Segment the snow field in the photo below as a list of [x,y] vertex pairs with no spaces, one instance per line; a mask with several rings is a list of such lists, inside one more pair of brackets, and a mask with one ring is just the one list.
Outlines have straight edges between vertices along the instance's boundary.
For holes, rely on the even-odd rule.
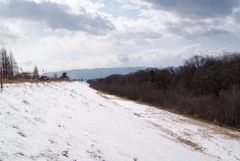
[[[135,161],[178,161],[193,160],[197,161],[208,160],[239,160],[240,143],[239,139],[240,133],[229,130],[225,131],[221,128],[222,133],[215,133],[218,128],[212,125],[208,125],[185,118],[165,111],[159,110],[149,106],[137,104],[131,101],[127,101],[113,96],[101,94],[90,88],[87,83],[81,82],[53,82],[51,83],[44,83],[6,84],[0,96],[0,160],[5,161],[51,160],[68,161]],[[198,145],[201,150],[197,150],[196,146],[186,145],[187,139]],[[230,134],[236,137],[231,137],[225,133]]]

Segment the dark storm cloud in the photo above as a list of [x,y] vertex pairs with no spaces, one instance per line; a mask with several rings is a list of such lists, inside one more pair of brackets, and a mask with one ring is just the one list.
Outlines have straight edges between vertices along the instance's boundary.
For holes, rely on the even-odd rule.
[[239,0],[139,0],[142,1],[147,2],[151,4],[152,8],[160,10],[163,10],[177,14],[178,16],[192,18],[201,18],[199,19],[205,18],[218,17],[222,16],[231,15],[232,13],[233,8],[235,8],[239,7]]
[[114,30],[114,27],[111,22],[105,19],[99,15],[95,15],[94,17],[83,9],[81,10],[83,14],[78,14],[78,15],[70,13],[70,8],[68,5],[64,5],[50,2],[46,2],[38,3],[26,1],[11,0],[7,2],[9,3],[4,2],[0,2],[0,17],[23,19],[40,22],[38,21],[44,22],[52,29],[64,29],[72,31],[83,31],[88,33],[97,35],[100,34],[104,34],[109,31]]

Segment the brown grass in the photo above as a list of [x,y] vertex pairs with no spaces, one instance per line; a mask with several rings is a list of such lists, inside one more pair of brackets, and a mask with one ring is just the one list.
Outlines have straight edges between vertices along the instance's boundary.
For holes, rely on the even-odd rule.
[[20,78],[22,79],[10,79],[12,80],[7,79],[3,79],[3,84],[10,83],[10,84],[13,83],[26,83],[24,82],[36,83],[37,81],[36,80],[26,79]]
[[197,151],[203,152],[204,154],[204,148],[203,148],[196,143],[192,141],[185,139],[181,137],[176,133],[175,133],[168,129],[163,127],[163,126],[157,124],[152,122],[148,121],[150,123],[154,126],[158,128],[167,134],[171,136],[177,140],[178,141],[186,145],[191,147],[192,148]]
[[184,144],[189,146],[193,148],[194,150],[203,152],[203,148],[201,147],[197,144],[189,140],[185,139],[184,139],[181,137],[177,137],[177,140],[182,143],[184,143]]
[[18,155],[25,156],[25,154],[21,152],[17,152]]
[[[10,83],[10,84],[15,83],[27,83],[25,82],[33,83],[37,83],[48,82],[46,83],[55,82],[61,82],[62,80],[38,80],[30,79],[21,78],[17,79],[1,79],[3,80],[3,84]],[[63,80],[68,82],[74,82],[71,80]]]
[[237,140],[240,140],[240,136],[235,134],[230,133],[226,131],[221,131],[221,133],[229,137],[234,138]]
[[101,92],[103,91],[99,92],[101,91],[97,91],[97,95],[98,94],[102,97],[106,99],[110,99],[108,97],[103,94],[108,94],[105,92]]
[[26,137],[26,135],[20,131],[17,133],[23,137]]
[[133,114],[137,116],[139,117],[142,117],[140,114],[136,113]]

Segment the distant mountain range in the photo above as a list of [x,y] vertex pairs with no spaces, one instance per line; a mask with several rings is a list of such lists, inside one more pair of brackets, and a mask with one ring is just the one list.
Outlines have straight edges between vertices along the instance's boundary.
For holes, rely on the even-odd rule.
[[50,72],[46,74],[49,76],[54,76],[54,74],[57,74],[58,77],[62,75],[63,72],[66,72],[68,77],[70,77],[70,79],[85,79],[83,80],[89,79],[104,78],[110,75],[117,74],[125,75],[131,73],[135,72],[139,70],[144,70],[148,68],[149,67],[128,67],[124,68],[103,68],[85,69],[81,69],[67,70],[55,72]]

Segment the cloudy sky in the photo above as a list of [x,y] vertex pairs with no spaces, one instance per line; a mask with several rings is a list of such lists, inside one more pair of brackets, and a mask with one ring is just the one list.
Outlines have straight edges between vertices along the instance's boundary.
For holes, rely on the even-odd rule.
[[49,71],[54,71],[91,68],[116,67],[135,67],[139,66],[150,67],[158,67],[177,66],[182,65],[183,60],[197,54],[202,55],[209,54],[213,55],[231,51],[240,51],[240,0],[0,0],[0,47],[5,47],[8,52],[12,52],[20,67],[26,70],[32,71],[35,64],[41,69]]

